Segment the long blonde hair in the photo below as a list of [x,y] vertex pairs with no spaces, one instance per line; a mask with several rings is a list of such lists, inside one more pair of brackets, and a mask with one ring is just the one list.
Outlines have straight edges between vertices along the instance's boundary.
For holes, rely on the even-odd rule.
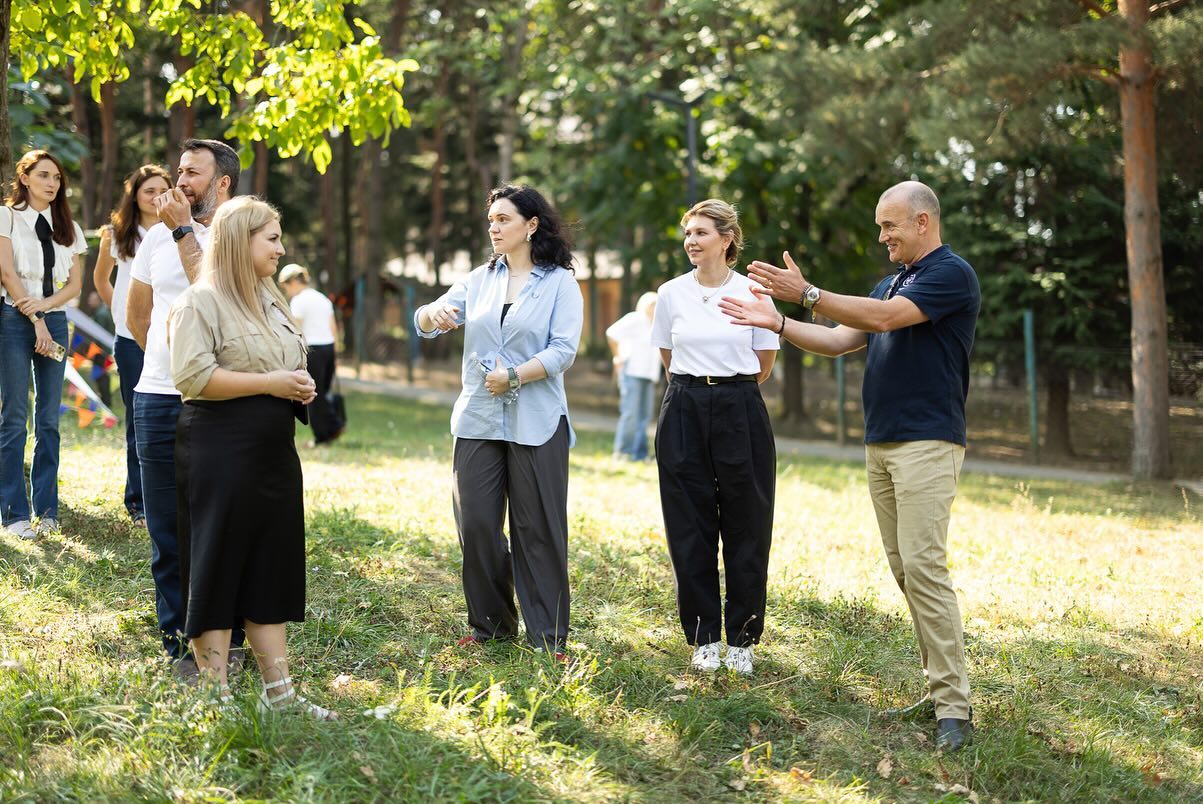
[[253,196],[241,196],[220,205],[213,218],[208,245],[204,252],[200,280],[208,284],[251,321],[257,324],[265,334],[272,334],[272,329],[259,296],[264,290],[279,306],[290,322],[297,325],[288,303],[272,277],[259,277],[255,272],[250,249],[250,240],[263,227],[280,218],[279,212],[269,204]]

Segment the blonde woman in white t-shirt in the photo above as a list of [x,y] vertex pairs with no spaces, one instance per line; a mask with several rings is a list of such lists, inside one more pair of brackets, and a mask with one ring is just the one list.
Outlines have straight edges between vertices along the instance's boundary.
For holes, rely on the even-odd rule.
[[[58,509],[59,423],[67,329],[65,306],[80,294],[82,269],[79,256],[88,249],[82,230],[73,220],[67,202],[67,180],[60,161],[42,149],[26,153],[15,165],[16,182],[5,206],[0,207],[0,267],[4,296],[0,311],[0,394],[3,398],[3,416],[0,425],[0,517],[8,530],[26,540],[59,530]],[[32,498],[25,482],[24,465],[31,374],[35,390],[33,418],[35,444],[30,475]]]
[[[758,387],[770,375],[779,345],[777,335],[762,329],[734,327],[717,306],[721,296],[753,299],[748,278],[732,270],[743,243],[736,210],[723,200],[711,199],[696,204],[682,219],[685,251],[693,269],[660,286],[650,342],[659,349],[670,382],[660,412],[655,442],[665,529],[675,577],[680,620],[687,642],[693,647],[692,668],[713,672],[723,663],[738,675],[752,674],[753,650],[763,631],[775,488],[775,445],[769,417]],[[725,612],[719,583],[718,555],[721,542],[726,573]],[[722,657],[723,624],[726,628],[727,657]]]
[[[171,175],[160,165],[146,164],[134,171],[125,179],[123,197],[111,216],[111,224],[102,229],[98,256],[93,271],[93,279],[97,292],[112,312],[115,329],[114,358],[117,364],[125,419],[127,474],[124,496],[125,508],[136,526],[146,528],[146,521],[142,490],[141,472],[136,446],[136,431],[133,413],[133,394],[142,372],[144,353],[126,323],[126,303],[129,287],[131,267],[136,251],[147,231],[160,221],[154,199],[171,189]],[[114,266],[117,270],[116,283],[111,282]]]

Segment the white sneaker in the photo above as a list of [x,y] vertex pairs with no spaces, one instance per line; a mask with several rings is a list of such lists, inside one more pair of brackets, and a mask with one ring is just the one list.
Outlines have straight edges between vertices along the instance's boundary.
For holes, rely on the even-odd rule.
[[38,536],[44,536],[50,534],[57,533],[61,530],[59,522],[53,518],[40,518],[36,527],[36,532]]
[[717,670],[721,663],[720,659],[721,643],[715,642],[696,647],[691,660],[691,667],[699,671],[710,672]]
[[753,671],[753,649],[751,645],[747,647],[729,647],[725,660],[726,667],[738,674],[743,675],[751,675]]
[[39,535],[35,530],[29,520],[21,520],[11,523],[6,526],[8,531],[14,535],[26,540],[35,540]]

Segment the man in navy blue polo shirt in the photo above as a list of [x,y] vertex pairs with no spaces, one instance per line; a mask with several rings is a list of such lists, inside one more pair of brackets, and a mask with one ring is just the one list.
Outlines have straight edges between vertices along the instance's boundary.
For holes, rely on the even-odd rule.
[[[869,487],[889,564],[911,612],[930,695],[907,711],[935,711],[937,748],[954,751],[971,742],[972,730],[961,615],[947,565],[946,546],[949,517],[966,446],[965,405],[969,382],[969,361],[980,304],[979,281],[971,266],[941,242],[939,200],[927,185],[908,180],[883,192],[875,211],[880,239],[899,271],[879,283],[868,297],[838,295],[809,284],[787,252],[784,269],[759,261],[748,266],[748,274],[764,286],[757,303],[725,297],[719,305],[736,323],[771,329],[804,350],[833,357],[867,347],[867,358],[862,389]],[[799,302],[840,325],[833,328],[786,319],[767,297]]]

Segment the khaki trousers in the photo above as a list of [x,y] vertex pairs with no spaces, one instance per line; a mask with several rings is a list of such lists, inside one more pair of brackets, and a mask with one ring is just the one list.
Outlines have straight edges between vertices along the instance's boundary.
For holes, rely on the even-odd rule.
[[889,565],[909,607],[937,718],[969,719],[969,686],[963,648],[963,626],[956,595],[947,566],[946,545],[949,519],[965,448],[947,441],[929,440],[872,444],[865,446],[868,483]]

